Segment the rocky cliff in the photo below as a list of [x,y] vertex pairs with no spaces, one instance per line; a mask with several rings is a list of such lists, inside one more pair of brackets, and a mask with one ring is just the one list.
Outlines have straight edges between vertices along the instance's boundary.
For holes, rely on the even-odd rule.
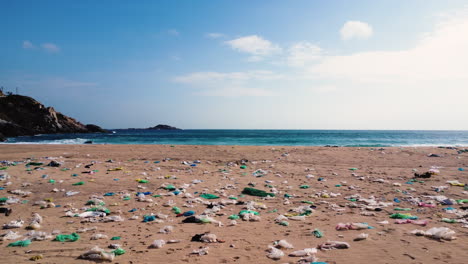
[[0,141],[4,137],[13,137],[27,135],[65,133],[80,133],[107,132],[97,125],[85,125],[72,118],[62,114],[51,107],[46,107],[34,99],[30,97],[19,95],[5,95],[0,92]]

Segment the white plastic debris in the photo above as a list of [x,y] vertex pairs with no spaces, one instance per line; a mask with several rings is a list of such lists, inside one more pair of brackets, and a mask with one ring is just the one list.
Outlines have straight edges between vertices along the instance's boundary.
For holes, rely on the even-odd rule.
[[348,243],[339,241],[328,241],[324,243],[323,243],[318,246],[319,249],[323,250],[340,249],[345,249],[350,248],[350,245]]
[[33,241],[40,241],[52,239],[54,237],[50,234],[45,232],[37,231],[31,231],[27,233],[24,235]]
[[81,228],[76,231],[76,233],[85,233],[85,232],[97,230],[97,227],[93,226],[95,227],[83,228]]
[[200,256],[209,254],[208,253],[208,251],[209,247],[201,247],[201,248],[194,250],[189,254],[195,255],[199,255]]
[[452,240],[456,239],[455,235],[455,231],[445,227],[434,227],[426,231],[420,230],[413,230],[411,233],[415,235],[427,236],[428,237],[440,240],[442,239],[445,240]]
[[274,260],[278,260],[282,258],[284,256],[284,252],[272,246],[269,246],[268,250],[266,251],[270,252],[267,254],[267,257]]
[[8,223],[3,225],[3,229],[6,229],[19,228],[23,226],[24,222],[23,220],[13,220]]
[[160,229],[158,233],[167,234],[171,233],[173,230],[174,229],[173,226],[164,226],[164,227]]
[[209,233],[207,234],[203,234],[205,235],[201,236],[200,241],[207,243],[214,243],[218,242],[217,237],[215,234]]
[[113,261],[115,257],[115,254],[111,252],[106,252],[102,249],[97,246],[95,246],[90,250],[81,255],[80,258],[85,259],[91,260],[96,261],[94,260],[105,261]]
[[154,240],[150,246],[150,248],[158,248],[158,249],[163,247],[166,243],[164,240]]
[[108,236],[104,234],[96,234],[92,235],[90,239],[93,240],[104,239],[108,239]]
[[354,240],[355,241],[359,241],[367,239],[369,235],[365,233],[362,233],[358,235]]
[[304,248],[306,249],[295,251],[290,253],[289,256],[294,257],[303,257],[312,255],[317,253],[317,249],[315,248]]
[[285,240],[280,240],[275,242],[275,246],[278,248],[290,249],[294,248],[292,244],[291,244]]
[[0,241],[11,240],[16,240],[22,237],[22,236],[17,233],[19,232],[9,231],[7,233],[0,235]]

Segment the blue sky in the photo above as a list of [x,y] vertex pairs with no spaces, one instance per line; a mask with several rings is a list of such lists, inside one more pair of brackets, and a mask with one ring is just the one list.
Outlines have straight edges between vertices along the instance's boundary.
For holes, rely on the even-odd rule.
[[468,9],[466,1],[233,1],[172,1],[0,1],[0,44],[0,86],[31,96],[50,106],[85,123],[95,123],[107,128],[145,127],[165,123],[185,128],[306,129],[468,129],[468,111],[464,104],[468,96],[468,76],[464,69],[468,68]]

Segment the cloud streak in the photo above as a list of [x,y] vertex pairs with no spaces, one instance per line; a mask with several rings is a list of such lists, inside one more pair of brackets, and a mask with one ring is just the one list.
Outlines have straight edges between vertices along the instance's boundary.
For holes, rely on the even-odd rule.
[[242,53],[246,53],[252,55],[249,59],[250,62],[261,61],[266,56],[271,55],[275,53],[281,52],[282,49],[277,45],[259,36],[255,35],[249,35],[251,36],[246,36],[223,42],[235,50]]
[[44,50],[49,53],[59,53],[61,50],[59,46],[53,43],[43,43],[41,46],[43,50]]

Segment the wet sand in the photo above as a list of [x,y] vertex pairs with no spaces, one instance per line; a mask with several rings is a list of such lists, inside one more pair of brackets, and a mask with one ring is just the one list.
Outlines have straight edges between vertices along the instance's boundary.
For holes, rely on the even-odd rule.
[[[25,220],[23,228],[10,229],[22,235],[28,232],[25,228],[32,213],[37,212],[44,218],[39,231],[51,232],[58,229],[63,234],[69,234],[85,227],[97,227],[97,230],[81,233],[77,242],[35,241],[27,247],[6,247],[11,241],[0,241],[1,263],[31,263],[30,257],[41,254],[43,258],[36,263],[91,263],[77,257],[96,245],[109,251],[106,247],[112,243],[121,244],[126,253],[116,257],[112,263],[296,263],[300,258],[287,256],[291,251],[314,247],[329,240],[348,242],[351,248],[320,251],[316,254],[320,261],[331,263],[468,263],[468,230],[463,223],[443,223],[441,218],[456,218],[442,209],[448,207],[439,204],[434,208],[419,207],[407,199],[414,198],[430,202],[425,196],[443,195],[453,199],[468,199],[468,193],[463,187],[447,184],[448,179],[468,183],[468,153],[458,154],[456,150],[429,147],[379,148],[236,146],[103,145],[4,145],[0,146],[0,160],[20,161],[0,173],[7,172],[11,178],[0,182],[0,197],[19,197],[24,203],[12,204],[13,213],[7,217],[0,214],[0,225],[18,219]],[[171,207],[162,206],[171,199],[183,212],[192,210],[201,215],[208,205],[194,202],[192,207],[186,207],[188,201],[198,197],[203,192],[218,195],[222,198],[202,201],[215,203],[233,196],[244,202],[255,201],[267,209],[257,209],[262,220],[256,222],[237,220],[237,225],[231,227],[228,215],[237,214],[245,205],[229,204],[211,216],[224,225],[193,223],[182,223],[183,217],[176,217]],[[80,214],[92,195],[100,196],[113,191],[115,196],[102,197],[112,214],[122,216],[124,222],[94,223],[82,223],[80,217],[65,217],[65,211],[75,208]],[[379,201],[392,202],[395,197],[402,201],[377,212],[347,206],[352,202],[344,198],[355,193],[366,199],[373,196]],[[288,220],[290,226],[282,226],[274,221],[281,214],[287,214],[291,208],[308,205],[302,201],[313,202],[316,207],[304,221]],[[441,241],[410,234],[413,229],[427,230],[432,227],[448,227],[456,232],[457,240]],[[430,223],[425,227],[409,224],[394,224],[395,220],[389,218],[395,207],[411,208],[410,213]],[[282,250],[287,254],[278,261],[266,257],[268,246],[282,238],[293,244],[294,249]],[[273,186],[277,191],[275,199],[268,199],[247,195],[240,197],[243,188],[252,186],[270,192]],[[337,223],[366,222],[374,229],[338,231],[334,229]],[[215,233],[224,243],[190,242],[193,235],[206,232]],[[426,172],[433,166],[438,167],[440,174],[408,184],[415,170]],[[160,188],[164,184],[172,184],[179,189],[186,183],[185,193],[190,193],[194,198],[184,198],[184,193],[177,195],[165,195],[171,192]],[[160,213],[170,216],[161,223],[142,223],[143,216],[151,213]],[[159,249],[147,248],[155,239],[180,240],[180,243],[168,244]],[[31,171],[27,171],[26,162],[33,161],[48,164],[52,159],[62,163],[61,167],[30,166]],[[154,202],[140,202],[135,199],[136,192],[151,192],[162,197],[150,197]],[[56,207],[41,209],[33,203],[51,198]],[[209,246],[209,254],[202,256],[189,255],[191,251],[204,246]],[[11,189],[33,192],[27,197],[10,194]],[[169,225],[175,228],[170,234],[158,234],[161,228]],[[339,196],[327,198],[316,194],[325,190]],[[96,233],[108,235],[109,239],[89,240]],[[360,233],[370,234],[367,240],[352,241]],[[268,172],[263,177],[255,177],[252,173],[259,169]],[[435,192],[431,186],[449,186],[444,192]],[[323,237],[317,239],[311,232],[316,229],[323,231]],[[62,190],[81,192],[68,198]],[[123,193],[131,193],[131,200],[122,199]],[[245,169],[240,168],[240,160],[247,160]],[[363,211],[374,212],[374,216],[361,215]],[[136,179],[146,179],[148,183],[138,183]],[[390,221],[387,225],[377,224],[385,220]],[[115,236],[122,237],[117,241],[110,241]],[[193,185],[193,179],[204,181]],[[71,185],[81,181],[85,184],[77,186]],[[128,220],[138,214],[139,220]],[[431,152],[441,157],[428,157]],[[300,185],[309,185],[308,189],[301,189]],[[451,205],[458,210],[462,205]],[[94,174],[82,173],[97,170]],[[196,159],[201,162],[191,166]],[[119,167],[123,170],[108,171]],[[293,196],[286,200],[285,194]],[[55,187],[60,192],[51,192]],[[84,167],[88,164],[94,164],[89,168]]]

